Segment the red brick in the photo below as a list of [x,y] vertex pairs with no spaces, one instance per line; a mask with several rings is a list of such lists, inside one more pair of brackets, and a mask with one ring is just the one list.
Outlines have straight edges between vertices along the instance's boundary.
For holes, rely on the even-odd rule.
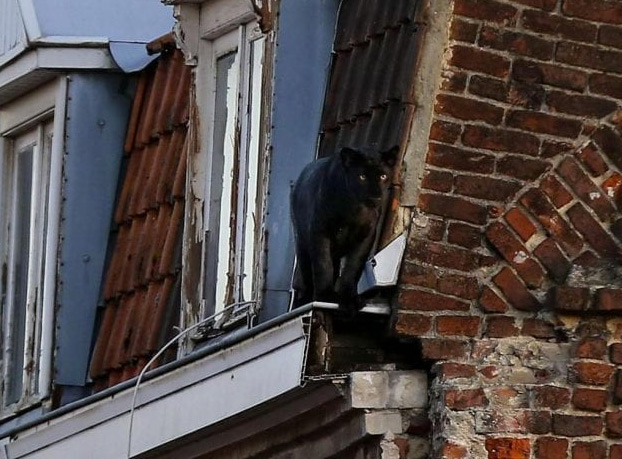
[[570,415],[554,413],[553,416],[553,433],[560,435],[571,437],[576,437],[596,435],[600,435],[603,428],[603,419],[599,416],[588,416]]
[[433,338],[422,338],[421,341],[423,358],[433,360],[461,359],[466,357],[468,353],[467,343],[462,340],[441,339]]
[[579,410],[599,412],[603,411],[606,409],[608,397],[608,392],[604,390],[599,390],[580,388],[576,388],[573,395],[572,403],[575,408]]
[[602,360],[605,358],[607,351],[607,341],[601,338],[587,336],[580,339],[573,350],[573,357],[577,358],[594,359]]
[[508,126],[533,132],[553,135],[561,137],[576,138],[580,132],[582,125],[580,121],[556,116],[541,112],[521,111],[510,111],[505,122]]
[[553,54],[554,46],[552,42],[542,39],[532,35],[528,35],[516,32],[511,32],[487,26],[485,26],[481,29],[479,42],[480,46],[489,47],[497,50],[508,51],[511,53],[531,57],[542,60],[550,60]]
[[607,446],[606,442],[602,441],[597,441],[595,442],[574,442],[572,449],[572,459],[606,459],[607,455]]
[[622,175],[616,172],[608,178],[601,184],[601,188],[607,196],[615,201],[619,209],[622,209],[622,205],[620,203],[620,196],[622,196]]
[[476,148],[481,148],[496,151],[508,152],[524,154],[534,156],[538,156],[540,141],[536,136],[521,132],[504,129],[498,129],[475,125],[467,125],[462,136],[462,141],[464,145]]
[[593,138],[599,146],[604,154],[608,156],[611,161],[616,165],[618,169],[622,169],[622,137],[611,128],[608,126],[602,126],[594,133]]
[[483,154],[472,151],[441,144],[430,143],[427,161],[430,164],[439,167],[453,170],[474,172],[487,174],[492,172],[494,168],[494,156]]
[[504,217],[506,221],[510,226],[518,235],[523,241],[527,241],[535,234],[536,230],[535,226],[524,213],[519,209],[515,207],[506,213]]
[[430,189],[436,191],[445,192],[449,192],[453,187],[453,175],[449,172],[433,170],[426,170],[426,171],[422,180],[422,188],[426,189]]
[[430,218],[428,221],[426,236],[429,240],[434,241],[441,241],[444,237],[446,226],[445,222],[443,220]]
[[577,152],[576,156],[590,174],[594,177],[599,177],[606,173],[609,169],[607,164],[599,153],[597,147],[591,141],[589,144]]
[[442,447],[441,454],[442,459],[465,459],[469,458],[468,451],[464,446],[451,443],[447,443]]
[[455,363],[453,362],[445,362],[437,365],[437,371],[440,379],[443,381],[458,379],[473,378],[476,374],[476,368],[472,365]]
[[610,452],[610,459],[622,459],[622,444],[614,444],[616,445],[611,445]]
[[618,48],[622,48],[622,30],[620,27],[614,26],[601,25],[599,29],[599,33],[598,42],[602,44]]
[[443,75],[443,79],[441,83],[441,90],[446,91],[460,93],[464,92],[466,88],[468,76],[466,72],[455,70],[445,71]]
[[459,175],[455,179],[455,193],[484,200],[503,202],[507,200],[515,194],[520,189],[520,185],[515,182],[487,177]]
[[487,438],[485,444],[486,449],[488,452],[488,459],[529,459],[531,452],[530,440],[525,438]]
[[553,306],[557,311],[577,312],[589,310],[590,302],[590,292],[588,288],[562,286],[558,286],[553,289]]
[[549,408],[554,410],[558,410],[567,406],[570,400],[570,391],[565,388],[554,386],[533,386],[534,399],[534,403],[537,408]]
[[401,312],[398,316],[395,328],[397,334],[409,336],[418,336],[426,334],[427,332],[431,330],[432,323],[431,318],[423,315],[415,314],[408,314]]
[[479,228],[469,225],[461,223],[450,223],[448,227],[448,235],[447,239],[449,243],[456,244],[471,249],[481,246],[481,231]]
[[499,125],[503,116],[503,109],[490,104],[473,99],[466,98],[461,96],[449,94],[441,94],[437,96],[435,110],[438,113],[454,117],[461,120],[482,121],[492,125]]
[[436,318],[436,330],[439,335],[446,336],[466,336],[473,337],[479,335],[479,328],[481,319],[479,317],[463,316],[440,316]]
[[616,103],[612,101],[598,97],[583,95],[569,94],[559,91],[552,91],[547,94],[547,104],[552,111],[579,116],[588,116],[601,118],[615,111],[617,107]]
[[449,64],[455,67],[462,69],[481,73],[499,78],[506,78],[509,73],[510,65],[510,61],[506,58],[485,50],[474,47],[459,45],[452,46],[452,52]]
[[527,248],[508,230],[506,226],[499,222],[495,222],[490,225],[486,231],[487,238],[506,260],[518,273],[528,286],[537,287],[542,283],[545,274],[543,270],[534,260],[531,256]]
[[559,165],[556,170],[565,181],[586,204],[593,209],[602,220],[607,220],[615,211],[615,209],[599,187],[595,185],[592,181],[581,169],[575,158],[565,158]]
[[541,156],[545,158],[552,158],[569,151],[575,148],[572,144],[565,142],[544,140],[542,144],[541,151]]
[[604,386],[608,385],[610,383],[614,368],[613,366],[603,363],[587,362],[581,361],[583,362],[576,362],[572,367],[572,374],[574,379],[577,383],[589,385]]
[[550,339],[556,337],[554,326],[552,324],[541,319],[527,318],[523,320],[523,325],[521,330],[521,334],[535,337],[541,339]]
[[565,0],[563,3],[563,11],[565,15],[578,17],[589,20],[608,23],[618,24],[622,24],[622,4],[616,1],[604,0]]
[[489,338],[503,338],[518,335],[518,330],[515,319],[513,317],[505,316],[490,316],[486,318],[487,326],[486,327],[485,336]]
[[451,295],[470,300],[477,299],[479,292],[479,281],[474,277],[464,276],[456,274],[442,274],[438,280],[438,290],[442,293]]
[[616,73],[622,73],[622,52],[606,50],[593,46],[588,46],[563,41],[558,44],[556,55],[556,61],[563,62],[572,65],[597,70],[601,70]]
[[593,93],[601,94],[620,99],[622,96],[622,78],[606,74],[592,74],[589,79],[589,83],[590,91]]
[[443,244],[418,240],[411,244],[407,248],[407,259],[415,261],[420,261],[438,267],[444,267],[466,272],[479,268],[481,257],[472,251],[456,247],[447,246]]
[[[480,411],[475,414],[476,418],[475,431],[479,434],[498,434],[519,433],[524,434],[529,432],[529,427],[530,417],[527,411],[523,410],[508,410],[498,411]],[[549,428],[550,430],[550,421]]]
[[552,422],[552,417],[549,411],[526,411],[525,421],[528,433],[540,435],[547,434],[551,432]]
[[612,239],[601,226],[579,202],[568,210],[567,214],[570,219],[572,224],[591,246],[602,256],[608,258],[617,258],[620,254],[620,250]]
[[538,301],[527,289],[517,276],[508,268],[503,268],[493,279],[493,281],[500,289],[512,305],[519,310],[528,311],[536,311],[540,309],[541,305]]
[[518,156],[505,155],[497,161],[497,172],[507,176],[513,177],[522,180],[534,181],[550,168],[550,164],[544,161]]
[[552,11],[557,4],[557,0],[514,0],[515,3],[518,3],[548,11]]
[[595,302],[594,309],[600,311],[622,311],[622,288],[602,288],[597,290]]
[[399,296],[399,302],[402,308],[410,310],[421,311],[439,311],[443,310],[466,311],[470,309],[469,303],[457,299],[434,293],[417,290],[403,290]]
[[532,214],[553,236],[566,253],[573,257],[579,254],[583,246],[583,242],[566,221],[555,209],[543,193],[537,189],[532,189],[523,195],[520,201]]
[[509,5],[492,0],[457,0],[454,5],[454,14],[467,17],[478,19],[509,25],[514,24],[517,13],[517,9]]
[[473,23],[454,17],[451,24],[450,31],[450,38],[454,40],[466,42],[470,43],[474,43],[477,37],[479,27],[479,23]]
[[563,184],[552,175],[547,175],[542,181],[539,188],[548,196],[556,208],[560,208],[572,201],[573,197]]
[[481,97],[504,102],[508,101],[509,87],[504,81],[494,78],[478,75],[474,75],[470,78],[468,87],[470,93]]
[[622,343],[614,343],[609,346],[609,356],[612,363],[617,364],[622,364]]
[[588,42],[595,42],[597,33],[597,27],[587,22],[565,18],[560,15],[547,13],[534,10],[524,10],[522,18],[522,24],[527,29],[539,33],[550,35],[575,41]]
[[486,207],[471,202],[462,198],[452,196],[437,194],[426,194],[421,195],[419,201],[419,208],[425,212],[466,222],[481,224],[485,223],[487,219],[488,211]]
[[614,404],[618,405],[622,404],[622,370],[618,368],[615,375],[615,381],[612,392],[613,402]]
[[400,281],[400,285],[409,285],[426,287],[432,289],[436,289],[437,284],[438,274],[435,269],[408,262],[405,262],[402,269]]
[[517,81],[535,84],[543,84],[578,91],[583,91],[587,85],[588,77],[584,71],[562,67],[558,65],[533,62],[519,59],[514,62],[512,69],[512,78]]
[[430,133],[430,139],[449,144],[454,144],[459,137],[463,127],[458,124],[440,120],[435,120],[432,125]]
[[535,448],[536,452],[535,459],[567,459],[568,442],[569,441],[563,438],[549,437],[541,437],[536,440]]
[[495,312],[502,313],[507,311],[508,307],[504,300],[503,300],[492,290],[488,287],[485,287],[482,292],[479,302],[480,308],[485,312]]
[[605,414],[606,432],[606,436],[612,438],[622,438],[622,411],[617,411],[609,412]]
[[444,395],[445,405],[452,410],[461,411],[476,407],[482,407],[487,405],[488,401],[484,393],[483,389],[472,389],[468,390],[447,390]]
[[558,246],[552,239],[548,238],[538,245],[533,252],[535,256],[543,265],[547,270],[551,276],[556,282],[561,283],[565,280],[572,264],[567,260]]

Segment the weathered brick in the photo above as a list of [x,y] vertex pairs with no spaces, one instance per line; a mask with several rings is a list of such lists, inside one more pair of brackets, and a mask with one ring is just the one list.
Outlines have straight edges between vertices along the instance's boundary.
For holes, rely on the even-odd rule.
[[526,411],[525,418],[526,427],[528,432],[534,434],[540,435],[547,434],[551,432],[552,424],[552,417],[550,411]]
[[579,410],[598,412],[604,411],[606,409],[608,397],[608,392],[604,390],[600,390],[581,388],[575,388],[573,396],[572,403],[575,408]]
[[617,98],[622,98],[622,78],[607,74],[596,73],[590,76],[589,81],[590,92]]
[[433,360],[461,359],[467,357],[468,349],[467,343],[462,340],[443,339],[435,338],[422,338],[421,341],[423,358]]
[[527,248],[508,230],[506,226],[499,222],[493,222],[487,229],[485,234],[488,239],[510,265],[511,264],[528,286],[537,287],[542,283],[545,274],[543,269],[534,260],[531,256]]
[[622,370],[618,368],[615,374],[615,381],[612,392],[613,403],[618,405],[622,404]]
[[562,283],[566,278],[571,267],[571,263],[566,258],[556,243],[552,239],[547,238],[534,249],[533,253],[546,269],[554,280],[559,283]]
[[588,116],[601,118],[613,112],[617,109],[617,104],[612,101],[598,97],[583,95],[569,94],[559,91],[552,91],[547,94],[546,101],[551,111],[580,116]]
[[555,207],[559,209],[573,200],[573,197],[570,193],[560,181],[552,175],[547,175],[542,181],[539,188],[548,196]]
[[522,132],[515,131],[504,129],[498,129],[486,127],[478,125],[467,125],[462,136],[462,140],[463,144],[470,147],[486,149],[496,151],[508,152],[524,154],[534,156],[538,156],[540,141],[536,136]]
[[591,359],[603,360],[605,358],[607,351],[607,343],[605,339],[597,337],[585,336],[578,341],[573,349],[572,356],[576,358]]
[[594,305],[594,309],[600,311],[622,311],[622,288],[602,288],[597,290]]
[[429,218],[427,227],[427,231],[425,233],[427,238],[432,241],[441,241],[444,237],[446,226],[446,222],[440,219]]
[[508,100],[509,88],[507,84],[503,81],[498,79],[479,75],[474,75],[470,78],[468,87],[470,93],[481,97],[504,102]]
[[565,63],[580,67],[617,73],[622,73],[622,52],[616,51],[606,50],[593,46],[582,45],[575,43],[565,42],[561,41],[558,45],[556,52],[556,60]]
[[588,42],[595,42],[597,33],[597,26],[584,21],[565,18],[561,15],[551,14],[535,10],[524,10],[522,17],[522,24],[527,29],[539,33],[550,35],[575,41]]
[[541,319],[531,318],[527,318],[523,320],[523,325],[521,330],[521,334],[535,337],[541,339],[550,339],[556,337],[554,326],[550,323]]
[[458,197],[438,194],[426,194],[421,195],[419,201],[419,208],[425,212],[466,222],[478,224],[486,223],[488,212],[487,208],[483,206]]
[[574,381],[581,384],[601,386],[605,386],[609,384],[613,373],[614,367],[610,365],[602,363],[590,362],[580,361],[582,362],[576,362],[572,367],[572,377]]
[[439,311],[443,310],[460,311],[467,311],[470,307],[467,302],[435,293],[428,292],[414,289],[412,290],[403,290],[399,295],[399,303],[403,309],[418,311]]
[[558,65],[541,63],[524,60],[516,60],[513,65],[512,70],[512,78],[517,81],[535,84],[544,84],[577,91],[582,91],[587,85],[588,77],[585,72],[580,70],[562,67]]
[[616,165],[618,169],[622,169],[622,137],[611,128],[608,126],[602,126],[594,133],[593,138],[599,146],[604,154],[608,156],[611,161]]
[[603,428],[603,419],[599,416],[584,416],[555,413],[553,415],[553,424],[552,429],[554,434],[572,437],[577,437],[595,435],[600,435]]
[[432,322],[431,318],[427,316],[416,314],[408,314],[401,312],[398,315],[395,330],[399,335],[414,336],[420,336],[425,334],[431,330]]
[[456,363],[452,362],[446,362],[435,365],[436,371],[439,377],[443,381],[447,381],[457,379],[473,378],[476,374],[476,370],[473,365]]
[[554,437],[541,437],[536,439],[535,450],[536,452],[535,459],[567,459],[567,452],[569,443],[567,439]]
[[506,213],[504,217],[506,221],[510,226],[518,235],[523,241],[528,241],[535,233],[537,229],[533,223],[529,219],[525,213],[518,208],[515,207]]
[[590,305],[590,292],[588,288],[561,286],[553,288],[553,307],[557,310],[561,311],[574,312],[587,311]]
[[593,177],[599,177],[606,173],[609,169],[607,164],[599,153],[597,147],[591,141],[589,144],[577,151],[575,155],[587,170]]
[[541,151],[541,156],[545,158],[552,158],[569,151],[575,148],[571,143],[556,140],[554,141],[544,140],[542,144]]
[[622,410],[607,412],[605,416],[606,432],[606,436],[612,438],[622,438]]
[[514,2],[541,9],[547,11],[552,11],[555,7],[557,3],[557,0],[514,0]]
[[479,19],[509,25],[514,24],[516,18],[517,12],[516,8],[504,3],[499,2],[492,0],[456,0],[454,7],[454,14],[467,17]]
[[534,395],[534,405],[538,408],[549,408],[554,410],[558,410],[567,406],[570,400],[570,390],[565,388],[554,386],[545,386],[534,386],[532,390]]
[[616,172],[614,173],[601,184],[601,188],[606,195],[615,202],[618,208],[622,210],[622,203],[620,202],[620,198],[622,195],[622,175]]
[[443,73],[443,79],[441,83],[441,89],[444,91],[459,93],[461,93],[465,91],[467,84],[468,76],[466,72],[461,71],[453,69],[455,70],[445,70]]
[[486,449],[488,452],[488,459],[506,459],[510,458],[515,459],[530,459],[531,449],[530,440],[525,438],[487,438],[485,444]]
[[459,171],[466,171],[480,173],[491,173],[494,168],[494,158],[493,156],[459,148],[442,144],[430,143],[427,161],[430,164],[439,167]]
[[507,116],[506,123],[508,126],[533,132],[553,135],[561,137],[576,138],[580,132],[582,125],[580,121],[556,116],[541,112],[536,112],[515,110],[509,112]]
[[479,328],[481,320],[479,317],[469,316],[440,316],[436,318],[436,330],[439,335],[446,336],[466,336],[473,337],[479,335]]
[[455,296],[469,300],[476,299],[479,293],[479,283],[475,277],[464,276],[456,274],[444,274],[439,277],[437,287],[439,292]]
[[421,186],[425,189],[430,189],[435,191],[444,192],[448,192],[452,190],[453,186],[453,176],[450,172],[433,170],[427,170],[425,171]]
[[481,73],[499,78],[506,78],[509,73],[510,65],[510,61],[506,58],[485,50],[474,47],[460,45],[456,45],[452,48],[452,52],[449,64],[455,67],[462,69]]
[[556,169],[558,173],[565,181],[586,204],[593,209],[602,220],[607,220],[615,211],[614,207],[599,187],[595,185],[589,177],[583,172],[575,159],[568,157],[563,160]]
[[461,223],[450,223],[448,227],[448,233],[447,238],[448,242],[462,246],[471,249],[481,246],[481,231],[479,228],[469,225]]
[[622,444],[615,444],[610,446],[610,459],[618,459],[622,458]]
[[622,365],[622,343],[614,343],[609,346],[609,357],[612,363],[620,365],[621,363]]
[[444,459],[465,459],[469,458],[468,452],[466,447],[464,446],[448,442],[443,445],[441,449],[441,457]]
[[500,315],[493,316],[486,317],[486,327],[485,336],[489,338],[503,338],[513,336],[517,336],[519,331],[516,325],[516,320],[512,317]]
[[508,307],[504,300],[499,297],[493,290],[488,287],[485,287],[482,292],[481,297],[480,295],[479,305],[482,310],[486,312],[493,313],[497,312],[499,313],[503,313],[507,311]]
[[444,267],[466,272],[479,268],[481,257],[472,251],[456,247],[453,247],[442,244],[418,240],[407,247],[407,259],[415,261],[420,261],[438,267]]
[[541,305],[538,301],[527,289],[517,276],[508,268],[503,268],[493,279],[493,281],[499,288],[514,307],[520,310],[527,311],[536,311],[540,309]]
[[400,285],[406,285],[419,286],[434,289],[437,287],[438,274],[435,269],[408,262],[405,262],[402,268],[400,281]]
[[501,29],[485,26],[481,29],[479,41],[480,46],[489,47],[497,50],[508,51],[515,54],[536,58],[542,60],[550,60],[553,54],[554,46],[552,42],[542,39],[532,35],[527,35],[522,33],[506,31]]
[[555,209],[543,193],[538,189],[531,189],[524,194],[520,201],[532,214],[555,238],[564,251],[572,257],[579,254],[583,246],[582,240],[566,221]]
[[487,177],[475,176],[459,175],[455,177],[455,193],[484,200],[503,202],[510,198],[520,189],[520,185],[515,182]]
[[523,180],[534,180],[538,178],[551,167],[548,162],[519,156],[505,155],[497,161],[497,171],[501,174]]
[[607,446],[606,442],[602,441],[597,441],[593,442],[574,442],[572,449],[572,459],[606,459],[607,455]]
[[503,109],[499,107],[480,101],[456,95],[448,94],[439,94],[436,100],[435,111],[440,114],[448,115],[461,120],[482,121],[492,125],[499,125],[503,116]]
[[488,400],[485,395],[483,389],[466,389],[462,390],[447,390],[444,395],[445,406],[453,410],[460,411],[476,407],[483,407],[488,404]]
[[479,23],[468,22],[457,17],[454,17],[451,24],[450,29],[450,38],[454,40],[466,42],[470,43],[474,43],[477,37],[479,27]]
[[432,125],[430,132],[430,139],[449,144],[454,144],[459,137],[462,130],[462,126],[458,124],[445,121],[441,120],[435,120]]
[[531,110],[540,110],[545,99],[545,89],[539,85],[519,82],[516,81],[511,83],[508,95],[508,102],[515,107],[520,107]]
[[622,30],[620,27],[614,26],[601,25],[599,31],[598,42],[602,44],[618,48],[622,48]]
[[563,10],[564,14],[594,21],[617,24],[622,24],[622,4],[616,1],[604,0],[565,0],[563,3]]
[[572,224],[591,246],[601,255],[607,258],[616,258],[620,256],[620,250],[611,237],[605,231],[602,227],[590,214],[581,203],[577,203],[568,210],[567,214]]

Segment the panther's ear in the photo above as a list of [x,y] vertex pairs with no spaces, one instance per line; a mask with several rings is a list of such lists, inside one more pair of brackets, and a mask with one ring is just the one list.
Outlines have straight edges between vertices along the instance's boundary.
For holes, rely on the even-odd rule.
[[381,153],[381,156],[382,162],[386,164],[388,167],[393,168],[395,165],[397,161],[397,157],[399,152],[399,147],[395,146]]
[[360,161],[362,155],[359,151],[352,149],[348,147],[344,147],[340,150],[339,154],[344,168],[348,168],[354,165]]

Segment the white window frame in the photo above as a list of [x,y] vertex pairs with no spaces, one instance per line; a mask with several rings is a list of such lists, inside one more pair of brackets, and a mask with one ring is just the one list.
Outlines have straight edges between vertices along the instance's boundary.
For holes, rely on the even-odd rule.
[[[2,370],[1,405],[0,414],[7,415],[39,402],[48,392],[49,381],[41,379],[42,365],[49,365],[42,356],[45,352],[43,345],[44,335],[44,274],[46,270],[47,237],[49,222],[50,177],[52,166],[52,153],[53,123],[47,118],[29,123],[26,129],[18,129],[2,138],[2,205],[4,222],[2,226],[2,257],[6,272],[6,289],[2,298],[2,335],[1,347]],[[22,254],[28,261],[27,276],[25,282],[25,302],[16,303],[16,264],[18,235],[14,228],[17,220],[20,195],[18,188],[18,157],[32,150],[32,162],[30,176],[30,203],[27,222],[29,229],[27,249]],[[18,338],[23,351],[19,356],[20,370],[14,367],[15,352],[13,348],[18,308],[23,312],[24,323]],[[10,393],[11,384],[18,377],[19,393]]]
[[[203,269],[203,301],[201,313],[203,317],[220,312],[228,305],[248,301],[257,301],[259,290],[259,269],[261,216],[263,204],[263,141],[261,133],[261,93],[265,38],[256,22],[252,21],[235,27],[226,33],[209,39],[203,57],[209,62],[205,69],[207,102],[207,150],[204,213],[204,227],[207,231]],[[233,110],[236,114],[235,139],[225,139],[225,144],[229,141],[229,148],[225,147],[224,152],[236,150],[238,162],[232,169],[237,171],[237,201],[235,207],[235,224],[227,233],[222,227],[223,205],[229,196],[221,197],[222,188],[218,184],[227,180],[225,170],[222,180],[218,177],[216,156],[221,148],[216,144],[217,100],[217,77],[218,59],[231,53],[237,53],[233,69],[237,76],[237,101]],[[217,327],[231,325],[244,317],[245,304],[240,309],[240,314],[226,313],[217,323]],[[235,239],[224,242],[219,239],[228,234],[235,234]],[[248,265],[252,265],[252,273],[248,273]],[[246,279],[250,274],[252,285]],[[249,251],[249,241],[252,246]]]

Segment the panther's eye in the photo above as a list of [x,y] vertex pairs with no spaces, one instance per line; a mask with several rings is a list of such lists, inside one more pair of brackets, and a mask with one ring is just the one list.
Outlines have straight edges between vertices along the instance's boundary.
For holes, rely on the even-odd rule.
[[380,178],[381,181],[383,181],[387,180],[388,177],[387,174],[381,174],[379,178]]
[[364,174],[360,174],[359,176],[359,180],[361,181],[365,181],[367,180],[367,176]]

